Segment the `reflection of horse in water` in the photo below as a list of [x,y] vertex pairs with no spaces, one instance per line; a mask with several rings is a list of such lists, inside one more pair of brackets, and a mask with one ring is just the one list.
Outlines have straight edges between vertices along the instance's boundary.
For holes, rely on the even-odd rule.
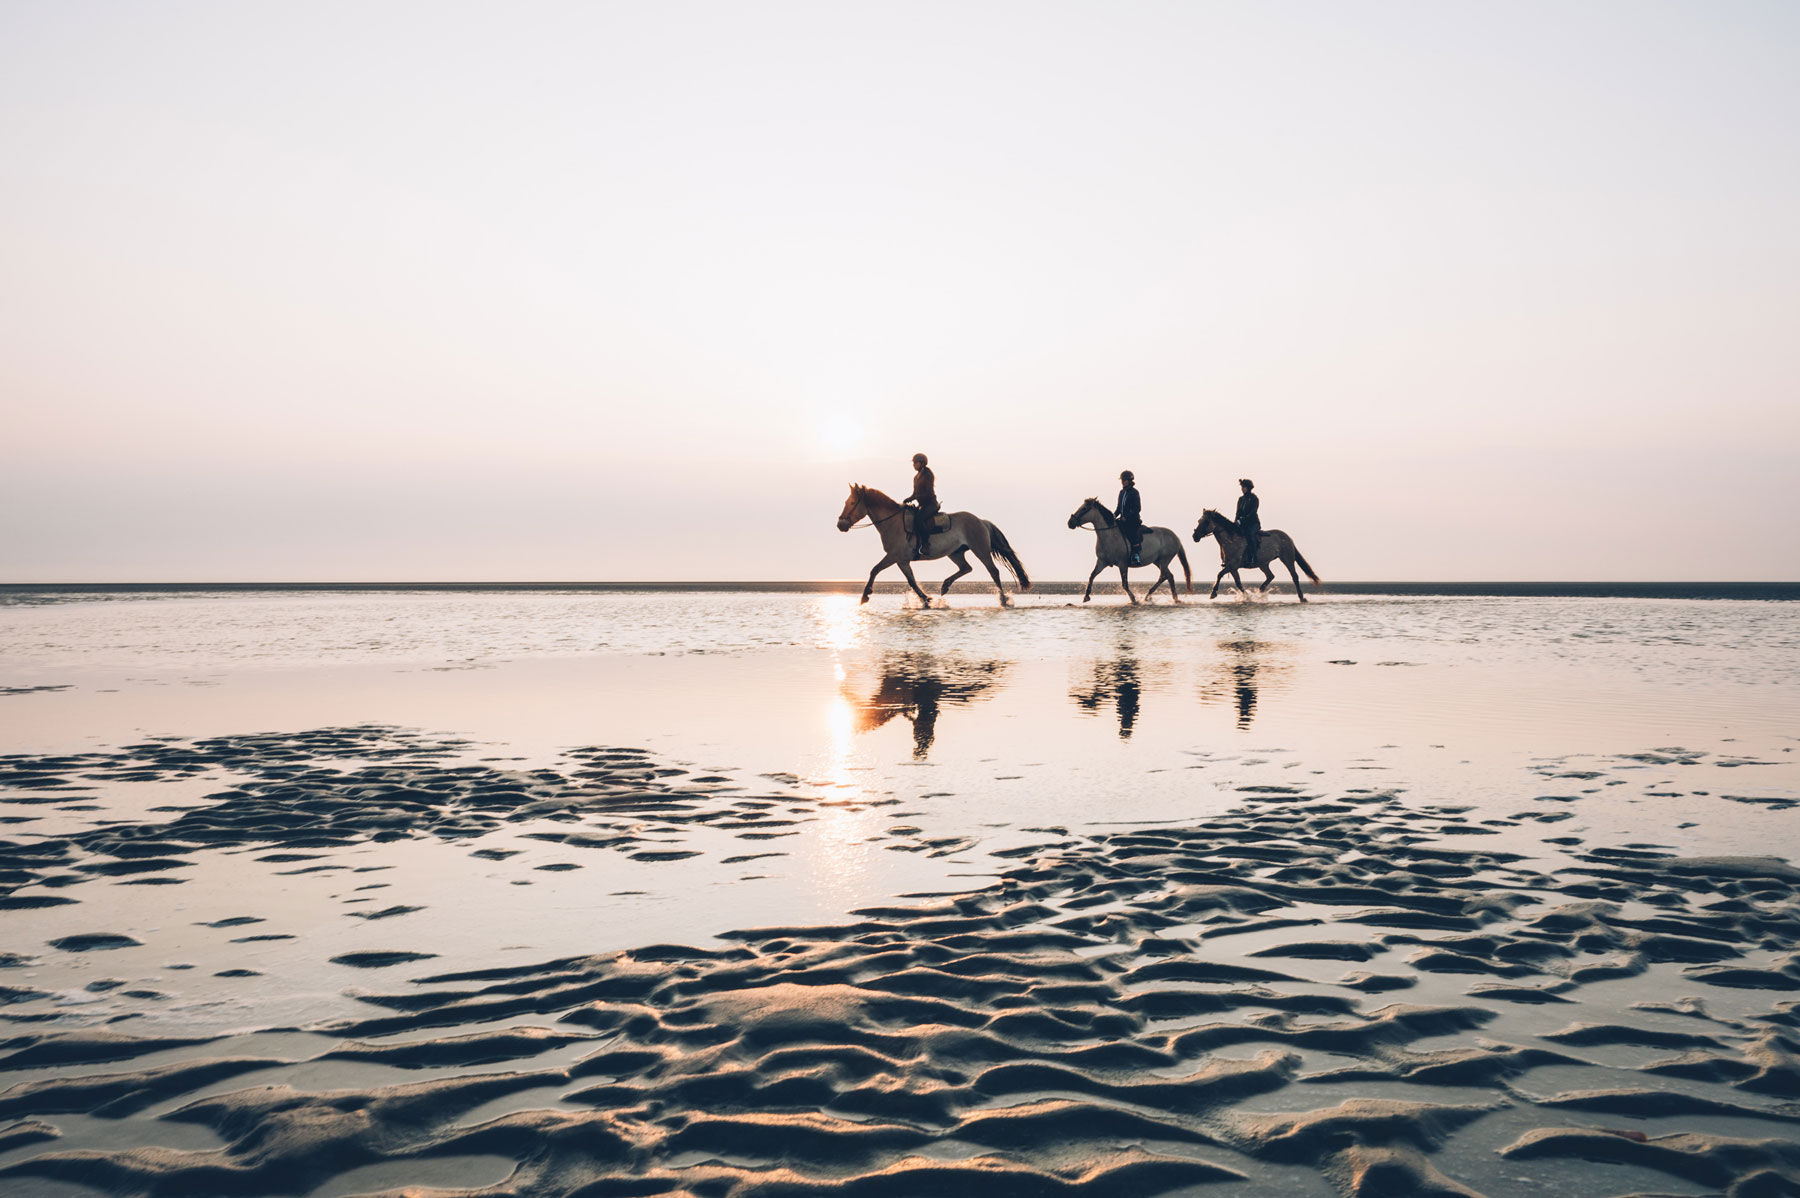
[[1077,705],[1088,711],[1097,713],[1104,702],[1111,700],[1117,712],[1120,739],[1131,739],[1140,707],[1143,685],[1140,663],[1135,657],[1122,656],[1113,661],[1095,663],[1089,686],[1070,690],[1070,697]]
[[1222,567],[1215,579],[1209,598],[1215,598],[1225,573],[1230,573],[1240,593],[1245,593],[1239,571],[1247,566],[1259,567],[1266,575],[1259,592],[1266,592],[1275,577],[1269,564],[1279,559],[1288,569],[1300,602],[1307,602],[1295,568],[1296,562],[1316,586],[1320,581],[1289,535],[1280,530],[1272,529],[1261,532],[1256,562],[1246,561],[1247,541],[1234,522],[1213,509],[1205,509],[1194,531],[1193,538],[1196,543],[1208,535],[1214,536],[1220,548]]
[[914,759],[925,760],[934,742],[936,723],[942,706],[971,703],[998,684],[1007,667],[1007,662],[948,661],[921,654],[901,654],[888,657],[882,662],[880,682],[874,694],[865,699],[851,693],[847,685],[844,692],[855,713],[854,730],[859,734],[877,729],[899,715],[913,723]]
[[[1219,647],[1232,655],[1221,663],[1214,679],[1202,685],[1201,693],[1203,700],[1228,699],[1235,702],[1237,713],[1236,726],[1241,730],[1249,729],[1254,719],[1259,695],[1259,673],[1279,674],[1287,670],[1285,664],[1266,661],[1267,654],[1276,648],[1275,644],[1250,640],[1220,642]],[[1266,686],[1269,680],[1265,677],[1260,684]]]
[[898,564],[907,582],[926,608],[931,602],[914,577],[911,561],[949,557],[960,568],[944,580],[939,594],[946,594],[955,580],[972,571],[966,556],[971,550],[991,575],[1002,605],[1010,604],[994,559],[1000,557],[1017,580],[1020,590],[1028,590],[1031,583],[1023,565],[999,527],[966,511],[938,515],[938,527],[927,539],[925,552],[915,555],[907,509],[879,490],[851,483],[849,496],[837,522],[840,531],[848,531],[865,515],[880,536],[886,555],[872,568],[860,601],[867,603],[876,577],[891,564]]

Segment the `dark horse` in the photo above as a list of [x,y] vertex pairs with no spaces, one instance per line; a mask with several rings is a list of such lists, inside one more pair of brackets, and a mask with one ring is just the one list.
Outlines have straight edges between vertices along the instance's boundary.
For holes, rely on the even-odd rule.
[[1320,580],[1284,531],[1272,529],[1262,531],[1256,562],[1245,561],[1247,542],[1234,522],[1213,509],[1205,509],[1192,536],[1196,543],[1209,534],[1214,536],[1220,547],[1222,566],[1208,598],[1215,598],[1224,575],[1230,572],[1240,592],[1245,592],[1238,571],[1247,566],[1259,567],[1266,575],[1259,592],[1266,592],[1275,577],[1269,563],[1280,559],[1292,577],[1299,602],[1307,602],[1295,569],[1296,562],[1316,586]]

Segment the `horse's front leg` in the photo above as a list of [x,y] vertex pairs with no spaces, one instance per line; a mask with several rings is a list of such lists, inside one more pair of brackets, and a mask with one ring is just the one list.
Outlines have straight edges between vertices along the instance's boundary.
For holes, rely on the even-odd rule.
[[1226,574],[1230,571],[1230,567],[1222,567],[1215,579],[1209,599],[1216,598],[1219,588]]
[[1240,594],[1248,594],[1241,581],[1241,576],[1238,568],[1232,568],[1230,572],[1236,587]]
[[865,604],[869,602],[873,586],[877,576],[886,568],[895,562],[895,555],[890,552],[879,561],[870,572],[865,588],[861,596],[860,603]]
[[1129,585],[1127,569],[1126,565],[1120,564],[1118,568],[1121,581],[1121,585],[1132,605],[1137,605],[1139,601]]
[[931,605],[928,596],[919,585],[915,577],[911,563],[905,556],[897,562],[909,585],[920,600],[923,607],[929,609]]
[[1093,570],[1091,571],[1083,597],[1082,602],[1087,604],[1091,599],[1091,590],[1094,580],[1101,571],[1106,567],[1103,561],[1097,560]]
[[1180,604],[1178,585],[1166,561],[1160,564],[1163,578],[1167,581],[1169,593],[1174,603]]
[[1265,579],[1260,588],[1260,592],[1266,593],[1272,583],[1274,578],[1274,574],[1269,564],[1264,563],[1259,566],[1265,574]]

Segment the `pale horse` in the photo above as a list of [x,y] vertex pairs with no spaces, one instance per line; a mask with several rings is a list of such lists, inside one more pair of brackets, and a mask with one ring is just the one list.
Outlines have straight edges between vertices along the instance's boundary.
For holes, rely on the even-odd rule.
[[1213,509],[1205,509],[1192,536],[1197,543],[1208,535],[1213,535],[1219,544],[1222,565],[1209,598],[1216,597],[1219,585],[1226,573],[1230,573],[1240,592],[1245,592],[1238,570],[1247,566],[1259,567],[1266,575],[1258,593],[1267,591],[1274,578],[1270,563],[1278,559],[1286,566],[1293,580],[1299,602],[1307,602],[1295,569],[1296,562],[1316,586],[1319,578],[1298,550],[1290,536],[1283,531],[1272,529],[1261,532],[1256,562],[1244,561],[1247,543],[1234,522]]
[[[941,513],[918,561],[948,557],[960,568],[944,580],[939,594],[946,594],[955,580],[972,571],[966,556],[971,550],[991,575],[1003,607],[1010,604],[994,559],[1000,557],[1016,579],[1020,591],[1030,590],[1030,581],[1022,563],[999,527],[968,512]],[[871,487],[851,483],[849,496],[836,525],[840,532],[848,531],[865,516],[880,535],[885,555],[872,569],[860,600],[867,604],[876,578],[887,566],[897,564],[924,607],[930,607],[930,600],[915,579],[911,564],[914,559],[910,512],[886,494]]]
[[[1116,566],[1119,572],[1122,587],[1133,604],[1139,603],[1128,582],[1129,542],[1113,515],[1098,498],[1091,497],[1069,518],[1068,526],[1071,530],[1087,523],[1096,533],[1096,563],[1088,579],[1082,602],[1090,601],[1094,578],[1107,566]],[[1188,591],[1193,592],[1192,576],[1185,550],[1176,534],[1167,527],[1145,527],[1140,559],[1143,564],[1154,564],[1161,574],[1146,591],[1145,600],[1165,581],[1175,602],[1180,603],[1175,581],[1167,563],[1178,556],[1183,568]]]

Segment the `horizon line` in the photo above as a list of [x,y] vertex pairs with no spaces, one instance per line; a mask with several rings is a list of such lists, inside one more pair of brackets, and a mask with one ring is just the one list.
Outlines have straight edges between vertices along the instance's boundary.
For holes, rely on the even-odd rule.
[[[251,590],[514,589],[701,589],[756,588],[782,590],[859,589],[866,580],[859,578],[777,579],[335,579],[218,580],[0,581],[0,592],[63,591]],[[1373,588],[1642,588],[1739,590],[1749,588],[1800,589],[1800,580],[1558,579],[1352,579],[1310,584],[1307,589],[1364,591]],[[1034,579],[1031,589],[1086,587],[1084,579]],[[907,590],[904,579],[877,580],[875,591]],[[991,584],[965,582],[967,593],[978,593]],[[1094,587],[1119,588],[1116,579],[1095,580]],[[1276,580],[1271,588],[1293,589],[1290,580]],[[1146,575],[1138,585],[1147,585],[1150,580]]]

